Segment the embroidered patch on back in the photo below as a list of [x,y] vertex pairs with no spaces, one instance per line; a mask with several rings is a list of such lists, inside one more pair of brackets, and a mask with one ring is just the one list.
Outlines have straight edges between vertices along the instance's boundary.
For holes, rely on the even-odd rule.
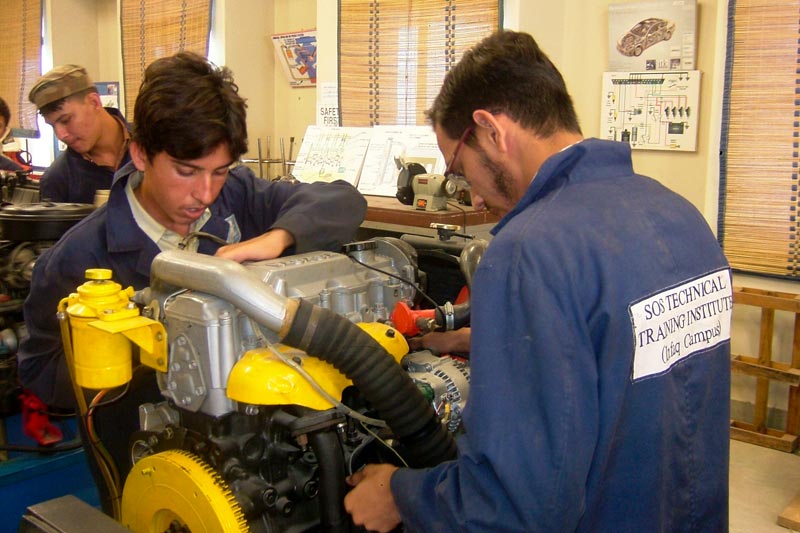
[[635,337],[635,346],[632,377],[633,381],[666,372],[675,364],[698,352],[708,349],[730,339],[730,334],[733,299],[730,272],[726,269],[722,269],[662,291],[629,306],[629,312]]

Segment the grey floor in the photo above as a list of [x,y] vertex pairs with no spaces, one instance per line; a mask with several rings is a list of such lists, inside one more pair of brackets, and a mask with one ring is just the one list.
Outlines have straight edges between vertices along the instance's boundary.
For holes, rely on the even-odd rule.
[[788,533],[792,530],[777,525],[777,518],[800,491],[800,455],[792,454],[731,439],[730,478],[730,533]]

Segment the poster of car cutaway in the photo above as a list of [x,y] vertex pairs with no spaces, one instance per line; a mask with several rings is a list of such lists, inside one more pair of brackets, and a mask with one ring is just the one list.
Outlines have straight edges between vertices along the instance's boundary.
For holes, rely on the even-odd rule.
[[696,0],[652,0],[648,1],[609,5],[609,71],[640,71],[691,70],[695,69],[696,40]]
[[605,72],[603,82],[603,96],[600,137],[612,140],[627,142],[635,149],[686,151],[696,151],[700,78],[700,71],[639,72]]

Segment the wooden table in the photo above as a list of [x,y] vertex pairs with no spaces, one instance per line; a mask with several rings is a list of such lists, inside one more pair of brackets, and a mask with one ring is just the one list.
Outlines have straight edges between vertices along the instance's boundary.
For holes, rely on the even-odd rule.
[[488,240],[492,239],[489,231],[500,218],[485,210],[477,210],[473,207],[450,202],[446,211],[430,211],[418,210],[413,207],[402,204],[395,197],[365,196],[368,203],[367,213],[362,227],[368,232],[390,234],[414,234],[430,236],[436,236],[438,232],[430,227],[431,223],[437,223],[461,226],[459,232],[476,236]]

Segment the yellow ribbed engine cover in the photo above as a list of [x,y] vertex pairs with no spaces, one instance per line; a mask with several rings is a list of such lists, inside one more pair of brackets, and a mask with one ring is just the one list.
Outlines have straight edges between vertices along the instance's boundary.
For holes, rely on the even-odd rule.
[[[235,401],[255,405],[299,405],[318,410],[330,409],[333,405],[318,392],[302,375],[282,361],[266,347],[249,351],[235,364],[229,375],[227,386],[227,396]],[[329,363],[307,355],[299,350],[280,345],[277,348],[286,356],[295,360],[316,382],[326,393],[335,398],[341,398],[342,391],[353,383]],[[408,344],[402,334],[385,324],[372,322],[357,324],[387,350],[398,363],[409,350]]]

